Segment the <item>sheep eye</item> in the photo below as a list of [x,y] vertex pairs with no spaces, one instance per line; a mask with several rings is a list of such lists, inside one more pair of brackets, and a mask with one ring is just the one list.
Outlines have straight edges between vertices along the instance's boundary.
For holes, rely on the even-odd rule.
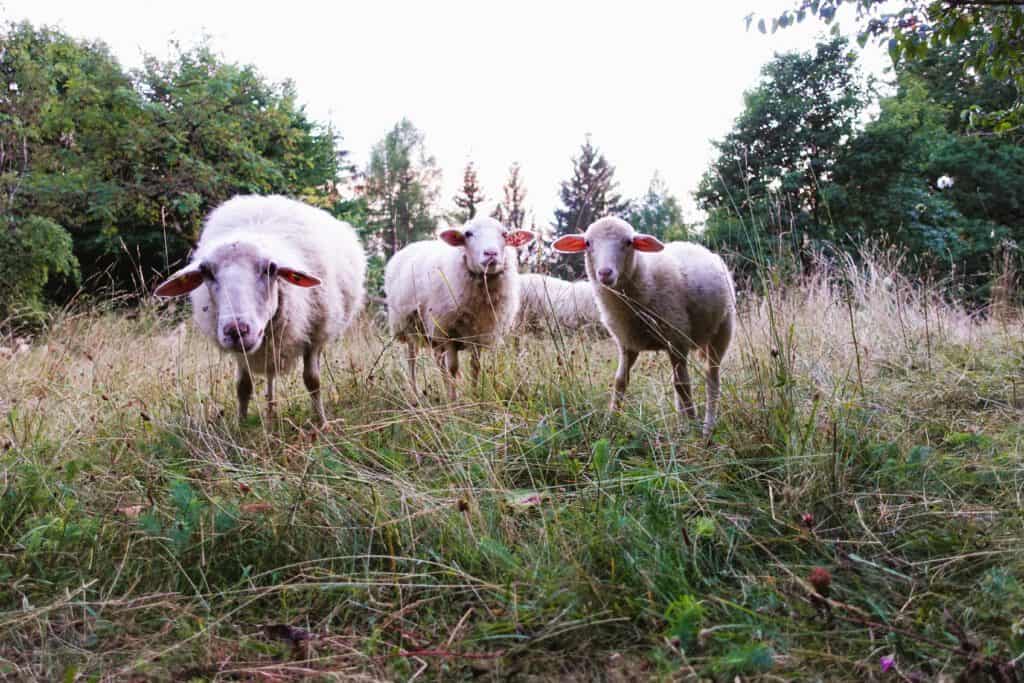
[[277,272],[277,264],[271,261],[264,266],[264,274],[271,278],[275,276]]
[[586,239],[585,242],[585,247],[589,248],[591,247],[591,243],[589,239]]
[[465,231],[464,237],[467,239],[472,237],[473,235],[472,231],[467,231],[466,233]]
[[623,246],[628,247],[632,246],[632,240],[627,238],[623,240]]
[[199,267],[199,270],[204,279],[213,282],[217,281],[209,265],[205,263],[201,263]]

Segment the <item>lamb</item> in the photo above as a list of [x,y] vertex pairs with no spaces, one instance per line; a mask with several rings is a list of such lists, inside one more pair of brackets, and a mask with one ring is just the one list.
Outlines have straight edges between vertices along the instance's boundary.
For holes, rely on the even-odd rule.
[[585,252],[587,270],[604,324],[617,343],[619,358],[609,409],[616,411],[628,384],[630,371],[640,351],[667,350],[672,363],[677,408],[691,418],[696,417],[687,365],[687,355],[692,348],[702,351],[707,361],[707,402],[703,433],[708,438],[715,425],[720,392],[720,365],[730,343],[735,323],[735,292],[732,277],[721,258],[699,245],[685,242],[662,243],[653,236],[638,233],[625,221],[612,217],[604,217],[591,224],[583,235],[564,235],[552,245],[561,253]]
[[459,369],[458,351],[468,347],[471,355],[470,366],[473,381],[479,380],[480,349],[497,341],[513,324],[518,313],[520,298],[516,248],[528,244],[535,236],[528,230],[511,231],[494,219],[479,217],[467,223],[462,230],[451,229],[440,232],[439,239],[415,242],[402,249],[391,258],[385,270],[385,288],[390,331],[395,340],[406,342],[408,368],[412,391],[416,396],[415,362],[419,345],[432,346],[438,364],[445,372],[449,401],[456,398],[455,380]]
[[551,320],[564,328],[575,330],[594,325],[600,325],[600,317],[590,283],[586,280],[571,282],[544,275],[529,273],[520,276],[521,301],[519,323],[526,329],[542,329]]
[[196,326],[237,359],[238,419],[245,420],[253,390],[253,373],[267,375],[268,415],[274,414],[274,378],[291,370],[301,355],[304,364],[303,381],[311,397],[313,411],[321,425],[327,422],[320,391],[320,358],[325,345],[345,332],[364,305],[366,256],[353,227],[310,205],[281,196],[236,196],[215,209],[207,219],[191,262],[156,288],[155,295],[166,298],[190,294]]

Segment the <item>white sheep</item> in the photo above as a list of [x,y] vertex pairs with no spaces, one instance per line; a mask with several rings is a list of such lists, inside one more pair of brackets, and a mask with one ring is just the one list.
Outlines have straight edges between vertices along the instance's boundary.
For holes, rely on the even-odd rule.
[[600,327],[600,316],[589,281],[570,282],[550,276],[529,273],[520,275],[521,303],[520,307],[519,322],[524,328],[533,330],[544,329],[547,325],[554,323],[566,329],[576,330],[596,325]]
[[158,297],[174,297],[191,293],[194,320],[200,330],[237,358],[237,391],[239,418],[245,420],[253,390],[252,373],[267,375],[268,413],[274,413],[274,376],[289,371],[301,356],[304,362],[303,379],[311,397],[313,410],[321,424],[326,421],[320,390],[320,356],[326,344],[339,336],[352,322],[364,305],[366,260],[362,246],[352,227],[309,205],[281,196],[238,196],[217,207],[207,219],[191,262],[154,290]]
[[385,288],[390,332],[396,340],[406,342],[408,350],[407,360],[412,391],[416,396],[415,362],[419,345],[428,344],[433,348],[437,362],[445,372],[449,401],[456,398],[455,381],[459,367],[458,350],[468,347],[471,354],[471,374],[475,382],[479,376],[481,347],[491,345],[511,327],[517,317],[520,298],[516,248],[529,243],[535,235],[527,230],[510,231],[495,219],[478,217],[465,225],[462,230],[450,229],[441,233],[438,240],[419,241],[406,246],[390,259],[385,270]]
[[735,323],[735,293],[732,277],[721,258],[699,245],[685,242],[662,243],[652,236],[638,233],[625,221],[610,216],[592,223],[584,234],[563,236],[554,243],[554,248],[563,253],[585,252],[587,270],[603,322],[618,344],[619,360],[609,410],[616,410],[628,384],[630,371],[640,351],[668,350],[672,364],[677,408],[692,418],[696,417],[687,365],[687,354],[692,349],[702,350],[707,360],[707,402],[703,433],[709,437],[715,423],[720,392],[720,364],[730,343]]

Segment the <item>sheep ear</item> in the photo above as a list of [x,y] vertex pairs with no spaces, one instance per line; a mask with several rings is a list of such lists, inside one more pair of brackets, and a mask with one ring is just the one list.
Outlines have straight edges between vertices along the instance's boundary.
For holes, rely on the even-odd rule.
[[155,295],[162,298],[171,298],[183,295],[188,293],[199,287],[203,283],[204,279],[197,265],[190,265],[185,268],[181,269],[157,287],[154,291]]
[[526,230],[517,230],[509,233],[506,237],[506,245],[514,247],[522,247],[532,242],[535,237],[533,232]]
[[643,234],[637,234],[633,239],[633,246],[637,251],[646,252],[658,252],[664,250],[664,244],[654,236]]
[[278,267],[276,273],[279,278],[290,284],[301,287],[308,288],[320,286],[322,282],[319,278],[297,270],[285,267]]
[[461,231],[454,229],[448,229],[439,234],[439,238],[448,244],[456,247],[465,245],[465,237]]
[[586,243],[585,238],[581,235],[577,235],[573,234],[564,236],[555,241],[552,246],[557,251],[561,253],[577,253],[586,249]]

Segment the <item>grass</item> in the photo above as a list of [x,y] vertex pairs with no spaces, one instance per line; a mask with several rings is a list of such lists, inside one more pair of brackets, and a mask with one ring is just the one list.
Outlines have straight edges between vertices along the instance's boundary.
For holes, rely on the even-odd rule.
[[[724,367],[722,416],[711,444],[673,411],[666,358],[643,354],[621,414],[604,412],[616,354],[611,341],[560,333],[522,339],[485,355],[485,381],[448,406],[433,362],[422,356],[429,394],[414,408],[407,393],[401,354],[371,316],[330,352],[326,381],[329,428],[316,433],[298,373],[282,382],[279,420],[236,425],[232,364],[179,320],[181,311],[144,310],[132,319],[99,310],[63,316],[26,353],[0,358],[0,676],[18,680],[449,679],[589,680],[594,678],[907,680],[1018,675],[1011,667],[1024,653],[1024,457],[1024,327],[1017,319],[975,317],[904,281],[884,261],[742,299],[738,334]],[[879,660],[890,655],[895,666],[884,673]]]

